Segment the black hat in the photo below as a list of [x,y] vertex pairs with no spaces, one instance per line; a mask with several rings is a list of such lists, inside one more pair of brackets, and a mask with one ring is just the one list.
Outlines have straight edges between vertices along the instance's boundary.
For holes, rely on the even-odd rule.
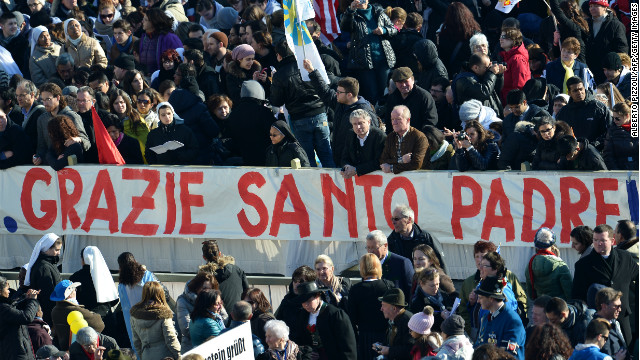
[[441,328],[442,332],[449,336],[462,335],[464,334],[465,321],[461,316],[456,314],[452,314],[441,324]]
[[541,78],[532,78],[526,82],[522,89],[528,102],[532,102],[536,100],[543,99],[547,86],[547,82],[545,78],[539,77]]
[[58,348],[53,345],[43,345],[36,353],[36,358],[39,359],[48,359],[53,356],[55,356],[60,357],[65,356],[66,352],[58,350]]
[[619,70],[623,68],[623,66],[620,57],[617,53],[613,52],[608,52],[610,53],[606,54],[603,60],[602,67],[606,69],[613,70]]
[[506,278],[499,278],[496,276],[490,276],[482,280],[478,289],[475,290],[477,294],[484,296],[489,297],[500,300],[505,300],[505,296],[503,292],[503,289],[506,284]]
[[402,290],[398,288],[394,288],[386,291],[383,296],[378,298],[379,301],[387,303],[392,305],[404,307],[408,306],[405,300],[405,296]]
[[324,290],[318,289],[316,282],[306,282],[301,284],[297,288],[298,296],[295,298],[298,303],[304,303],[312,297],[319,293],[320,293]]
[[117,67],[121,68],[125,70],[134,70],[135,68],[135,64],[134,57],[130,55],[122,53],[120,56],[113,61],[113,65]]

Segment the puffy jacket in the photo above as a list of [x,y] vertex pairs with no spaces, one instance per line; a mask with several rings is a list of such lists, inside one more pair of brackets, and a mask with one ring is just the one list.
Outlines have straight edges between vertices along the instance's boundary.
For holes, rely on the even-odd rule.
[[69,53],[74,60],[75,66],[77,68],[85,66],[90,67],[93,65],[99,65],[106,69],[107,65],[107,59],[102,47],[96,39],[90,37],[85,34],[83,34],[81,39],[77,46],[73,45],[70,41],[66,41],[60,53]]
[[554,138],[550,140],[540,140],[537,146],[534,158],[532,165],[533,170],[558,170],[558,160],[561,158],[557,150],[557,140],[558,139]]
[[[351,33],[351,46],[349,50],[349,56],[348,67],[354,69],[374,69],[374,64],[371,42],[380,40],[382,53],[386,61],[387,68],[394,68],[396,62],[396,58],[392,47],[389,41],[390,38],[397,34],[397,30],[393,25],[391,21],[382,8],[376,4],[369,3],[369,8],[364,10],[353,10],[350,8],[344,13],[340,25],[343,30]],[[368,22],[363,13],[370,10],[372,18],[375,19],[377,26],[383,30],[383,35],[374,35],[368,26]]]
[[638,170],[638,154],[639,152],[638,137],[632,137],[630,132],[622,128],[617,126],[609,129],[607,135],[603,152],[603,157],[607,167],[610,170]]
[[288,142],[285,138],[279,143],[268,147],[265,162],[265,166],[270,167],[291,167],[290,161],[298,157],[302,167],[309,167],[310,163],[306,154],[306,153],[298,143]]
[[491,108],[497,114],[503,114],[502,104],[498,94],[503,85],[504,77],[501,75],[496,75],[490,71],[486,71],[482,78],[471,72],[465,72],[461,73],[454,78],[452,84],[452,90],[454,94],[455,104],[460,107],[467,100],[475,99],[482,102],[484,106]]
[[214,275],[219,284],[222,299],[226,308],[232,308],[236,302],[242,300],[241,296],[249,287],[249,283],[243,270],[235,264],[235,259],[231,256],[226,255],[219,258],[217,263],[208,263],[205,265],[199,267],[199,271],[205,271]]
[[[192,130],[187,126],[183,124],[176,124],[174,120],[171,124],[167,125],[161,124],[155,129],[151,130],[147,136],[145,148],[145,158],[149,164],[182,165],[192,164],[197,159],[199,147],[198,141]],[[163,144],[173,140],[181,142],[184,146],[174,150],[169,150],[159,155],[149,148]]]
[[39,302],[43,312],[43,320],[49,324],[52,324],[51,312],[56,303],[50,300],[50,296],[53,292],[56,285],[62,280],[56,264],[60,261],[58,256],[50,256],[40,252],[40,254],[33,266],[30,275],[30,283],[29,288],[37,290],[40,290],[39,297]]
[[29,66],[31,78],[35,85],[39,86],[48,81],[49,78],[56,74],[57,71],[55,63],[60,53],[61,48],[60,45],[53,43],[51,47],[45,48],[39,46],[35,46],[34,50],[29,59]]
[[603,83],[606,79],[602,70],[603,66],[603,55],[609,52],[624,53],[629,53],[629,48],[625,32],[625,27],[615,16],[612,12],[607,11],[606,17],[603,22],[598,33],[594,36],[593,20],[590,17],[587,21],[589,26],[589,33],[588,40],[586,44],[586,62],[589,67],[596,70],[594,76],[597,84]]
[[[553,297],[559,297],[565,300],[571,299],[572,277],[568,266],[562,259],[556,256],[546,255],[536,255],[531,265],[536,294],[537,296],[546,295]],[[534,301],[532,284],[528,268],[525,272],[526,278],[526,287],[528,297]]]
[[462,335],[455,335],[449,337],[444,341],[439,349],[435,359],[440,360],[471,360],[474,351],[473,346],[466,336]]
[[170,357],[177,360],[179,358],[181,349],[172,319],[173,313],[168,306],[156,307],[138,304],[132,307],[130,311],[131,317],[131,325],[133,336],[133,345],[137,354],[141,360],[155,360]]
[[513,89],[521,89],[524,85],[531,77],[528,52],[523,43],[518,46],[514,47],[510,50],[501,52],[501,55],[507,64],[507,69],[504,74],[504,84],[501,93],[501,97],[504,103],[506,103],[506,95]]
[[27,325],[34,319],[39,306],[38,300],[32,299],[28,299],[24,301],[21,307],[24,310],[18,310],[14,304],[7,298],[0,296],[0,347],[2,350],[0,353],[0,359],[5,360],[35,360],[34,354],[35,350],[33,349],[27,328]]
[[595,147],[591,145],[587,139],[579,138],[577,140],[581,149],[576,158],[571,161],[566,160],[566,158],[562,157],[561,158],[557,168],[564,170],[573,170],[590,171],[607,170],[604,160]]
[[325,112],[325,106],[313,86],[308,82],[303,81],[294,55],[290,55],[282,59],[277,70],[272,79],[270,101],[273,106],[280,106],[285,105],[290,115],[291,120],[295,121],[302,118],[311,117],[319,114]]
[[207,317],[202,317],[194,319],[190,322],[189,330],[192,341],[193,346],[195,347],[199,346],[205,342],[212,336],[218,336],[225,328],[223,321],[221,317],[216,316],[216,318],[214,319]]
[[564,121],[572,128],[576,138],[587,138],[598,150],[603,147],[607,129],[614,125],[611,113],[603,103],[594,99],[590,92],[587,91],[585,100],[580,102],[574,102],[572,98],[567,105],[562,108],[556,116],[556,120],[560,121]]
[[[443,77],[449,80],[449,76],[445,66],[438,56],[437,46],[431,40],[423,39],[414,43],[412,50],[417,60],[421,66],[421,71],[414,70],[414,73],[417,85],[426,90],[429,91],[433,80],[439,77]],[[403,57],[410,57],[409,52],[404,52]]]

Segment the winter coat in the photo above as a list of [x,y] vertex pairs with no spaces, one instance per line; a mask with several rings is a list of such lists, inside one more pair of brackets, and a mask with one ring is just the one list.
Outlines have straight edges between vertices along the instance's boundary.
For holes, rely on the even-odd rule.
[[147,270],[139,283],[132,286],[121,283],[118,284],[118,291],[122,312],[130,341],[133,347],[133,337],[130,318],[130,311],[133,305],[137,304],[141,300],[142,294],[142,289],[145,283],[151,281],[157,281],[157,279],[153,273]]
[[[83,348],[76,340],[69,346],[69,353],[70,357],[69,360],[90,360]],[[98,334],[98,345],[106,348],[104,352],[105,354],[109,351],[115,349],[120,349],[115,339],[109,336],[99,333]]]
[[178,23],[186,22],[190,20],[186,17],[184,8],[182,4],[179,0],[163,0],[153,6],[157,7],[166,12],[166,11],[170,12]]
[[[12,54],[16,64],[19,68],[21,72],[25,75],[29,73],[29,63],[28,61],[30,48],[28,39],[23,32],[19,32],[17,36],[12,39],[6,44],[0,43],[8,52]],[[0,39],[4,40],[4,37],[2,33],[0,33]]]
[[[48,123],[52,118],[51,114],[45,110],[37,121],[37,132],[38,136],[37,153],[43,161],[45,161],[47,152],[52,148],[52,141],[48,133]],[[76,112],[72,111],[70,107],[67,106],[60,110],[57,115],[64,115],[69,117],[73,122],[77,130],[82,141],[82,147],[84,151],[89,150],[91,144],[88,136],[86,132],[81,118]]]
[[141,360],[153,360],[162,359],[166,357],[179,358],[181,349],[172,319],[173,313],[168,306],[153,306],[137,304],[130,309],[131,319],[131,326],[134,340],[133,345],[137,354]]
[[[571,295],[572,277],[568,266],[562,259],[556,256],[548,255],[536,255],[533,259],[531,267],[533,275],[533,282],[535,286],[535,290],[537,297],[544,295],[555,297],[559,297],[566,301],[571,299]],[[528,298],[535,300],[530,273],[527,268],[525,271],[526,279],[526,286]]]
[[50,256],[41,252],[39,256],[31,269],[30,278],[30,283],[29,288],[37,290],[40,290],[38,300],[43,312],[43,320],[49,324],[53,324],[52,319],[51,312],[55,305],[55,302],[50,300],[50,296],[53,292],[56,285],[62,280],[56,264],[60,261],[58,256]]
[[452,159],[452,168],[461,172],[471,170],[478,170],[482,171],[489,170],[498,170],[498,159],[500,155],[500,149],[497,144],[493,139],[486,140],[484,151],[480,151],[473,146],[472,146],[467,149],[463,148],[457,149],[453,158]]
[[0,159],[0,169],[6,169],[14,166],[31,164],[30,158],[33,153],[30,147],[30,140],[21,126],[14,123],[14,122],[7,118],[7,123],[4,131],[0,132],[0,153],[11,151],[13,152],[13,156],[5,159]]
[[227,120],[228,128],[228,134],[232,141],[232,153],[238,154],[242,157],[244,166],[265,166],[265,154],[271,143],[268,137],[270,127],[275,120],[272,110],[264,105],[263,101],[255,98],[247,97],[242,97],[236,105]]
[[408,107],[411,114],[410,125],[417,130],[421,130],[426,125],[437,125],[438,121],[438,116],[435,101],[427,89],[415,84],[405,99],[399,91],[395,91],[388,96],[386,105],[384,118],[388,134],[393,130],[391,122],[391,114],[395,106],[400,105],[404,105]]
[[104,329],[104,324],[100,315],[88,310],[83,305],[77,305],[69,301],[58,301],[51,312],[52,322],[52,327],[59,346],[59,349],[65,351],[69,349],[69,340],[70,326],[67,321],[67,315],[73,311],[79,311],[83,316],[88,325],[98,332],[102,332]]
[[199,267],[199,271],[204,271],[214,275],[219,284],[219,288],[225,308],[229,309],[233,308],[234,304],[238,301],[242,300],[241,296],[249,287],[249,283],[243,270],[235,264],[235,259],[231,256],[226,255],[218,258],[218,263],[208,263],[205,265]]
[[32,155],[36,153],[37,149],[38,141],[38,120],[41,115],[46,112],[44,106],[34,102],[22,123],[22,126],[29,140],[30,151]]
[[587,326],[591,322],[596,310],[588,309],[586,304],[580,300],[572,300],[567,302],[569,313],[567,318],[560,326],[573,346],[575,346],[579,343],[583,343],[585,339]]
[[291,329],[294,324],[299,316],[299,313],[306,312],[302,307],[300,303],[295,300],[297,296],[293,290],[293,285],[290,283],[288,292],[283,298],[275,313],[276,319],[284,321]]
[[[421,67],[420,71],[414,70],[414,74],[417,85],[426,90],[429,91],[434,80],[440,77],[449,79],[447,68],[445,66],[438,56],[437,46],[431,40],[423,39],[414,43],[412,50]],[[402,57],[410,57],[411,52],[404,52]]]
[[[393,36],[397,34],[397,30],[394,26],[382,7],[376,4],[369,3],[368,9],[362,10],[353,10],[349,7],[343,15],[340,25],[342,30],[351,33],[351,45],[349,49],[349,58],[347,66],[351,69],[372,69],[376,66],[385,66],[390,69],[395,67],[396,59],[392,46],[389,41]],[[383,62],[376,64],[372,50],[372,43],[379,42]],[[371,29],[369,23],[364,14],[369,11],[371,13],[371,17],[377,25]],[[384,32],[380,36],[372,33],[373,30],[378,27]]]
[[22,310],[17,309],[15,305],[7,298],[0,296],[0,347],[2,350],[0,353],[0,359],[5,360],[35,360],[34,352],[36,351],[32,346],[28,331],[27,326],[35,317],[39,304],[36,299],[26,299],[21,305]]
[[199,318],[191,319],[189,327],[190,338],[194,347],[199,346],[205,342],[211,337],[215,337],[220,335],[225,328],[223,320],[220,316],[214,319],[207,317],[201,317]]
[[[386,340],[383,344],[389,346],[389,355],[386,357],[390,360],[399,360],[410,359],[410,352],[413,347],[415,341],[410,334],[410,330],[408,326],[408,323],[413,314],[407,310],[395,317],[392,324],[391,321],[388,326]],[[392,340],[393,329],[395,328],[395,335]]]
[[243,82],[249,80],[253,80],[253,73],[256,71],[261,71],[261,64],[254,59],[253,64],[249,70],[244,69],[240,67],[237,61],[233,61],[229,63],[227,67],[226,78],[227,93],[234,104],[241,99],[240,95]]
[[589,18],[587,21],[589,26],[589,34],[586,46],[586,62],[589,67],[595,70],[594,76],[597,84],[604,82],[606,78],[603,72],[603,55],[609,52],[624,53],[629,53],[629,48],[625,32],[625,27],[615,16],[612,12],[607,11],[606,16],[596,36],[594,34],[593,19]]
[[590,144],[587,139],[580,138],[576,139],[579,143],[580,151],[576,158],[570,161],[565,158],[567,157],[561,157],[558,168],[564,170],[573,170],[590,171],[607,170],[607,168],[603,158],[594,146]]
[[410,298],[410,292],[415,272],[411,261],[407,258],[390,251],[389,250],[385,258],[381,260],[382,264],[382,279],[387,280],[393,283],[395,288],[401,289],[406,296],[405,297],[408,301]]
[[595,313],[593,317],[594,320],[599,318],[610,323],[611,324],[611,328],[609,332],[609,336],[604,344],[601,349],[601,352],[613,356],[622,349],[626,349],[627,347],[622,334],[620,323],[614,319],[611,321],[608,320]]
[[[546,64],[543,76],[547,79],[547,83],[555,85],[562,93],[565,80],[565,70],[561,62],[561,59],[557,59]],[[572,66],[572,70],[575,76],[579,76],[584,82],[586,78],[585,88],[594,88],[596,84],[594,82],[593,75],[587,65],[577,60],[575,60]]]
[[516,124],[522,121],[526,121],[530,124],[535,125],[535,117],[551,116],[548,112],[542,109],[538,106],[534,104],[528,104],[528,108],[526,112],[521,116],[517,116],[511,113],[504,118],[501,136],[502,144],[504,144],[509,136],[515,132]]
[[387,137],[383,131],[375,127],[371,126],[363,146],[360,145],[360,141],[357,135],[352,130],[346,133],[345,145],[340,162],[340,166],[350,165],[355,167],[357,175],[361,176],[380,169],[380,164],[379,160],[384,149],[386,137]]
[[[118,44],[114,41],[114,42],[110,49],[109,48],[109,53],[108,55],[110,60],[113,61],[119,57],[122,53],[118,48]],[[133,49],[134,51],[133,44],[135,43],[139,40],[138,38],[132,35],[130,37],[131,41],[127,50],[125,53],[129,55],[133,55]]]
[[469,100],[475,99],[483,103],[483,106],[489,107],[497,114],[503,114],[502,104],[498,94],[503,85],[504,80],[504,76],[500,75],[496,75],[490,71],[486,71],[485,75],[480,77],[471,72],[464,72],[459,74],[453,79],[452,88],[456,105],[460,106],[465,102]]
[[448,170],[451,160],[455,153],[454,146],[445,141],[441,144],[440,148],[434,149],[428,149],[424,160],[422,169],[429,170]]
[[414,29],[402,28],[395,36],[391,37],[389,41],[395,55],[396,60],[395,67],[409,67],[414,73],[414,74],[418,72],[418,65],[416,57],[410,55],[413,51],[415,44],[419,42],[423,39],[421,33]]
[[[538,140],[534,131],[535,127],[534,123],[525,120],[515,123],[514,131],[506,140],[502,139],[502,148],[498,162],[498,169],[503,170],[519,170],[524,161],[533,162],[538,144]],[[503,135],[504,133],[504,126],[506,119],[503,123]],[[514,114],[509,114],[508,118]]]
[[55,63],[60,53],[61,48],[60,45],[53,43],[51,47],[47,48],[44,48],[40,46],[35,46],[34,50],[29,59],[29,67],[31,79],[34,83],[38,87],[48,81],[49,78],[55,75],[57,71]]
[[621,127],[615,126],[608,129],[603,152],[603,157],[607,167],[610,170],[638,170],[638,154],[639,152],[638,137],[632,137],[630,131],[624,129]]
[[66,41],[60,53],[69,53],[74,60],[75,66],[77,68],[85,66],[90,67],[93,65],[99,65],[105,69],[107,66],[107,59],[103,49],[99,42],[95,39],[83,34],[81,39],[77,46],[73,45],[70,41]]
[[149,43],[155,41],[157,42],[157,46],[155,46],[155,54],[145,61],[141,60],[141,64],[145,66],[147,73],[152,73],[162,68],[161,60],[161,56],[164,51],[168,49],[174,49],[183,47],[181,40],[174,33],[158,34],[154,34],[152,37],[145,33],[140,37],[138,54],[143,54],[145,48],[151,46]]
[[422,165],[428,146],[428,142],[425,135],[420,131],[411,125],[403,136],[403,140],[400,144],[401,155],[412,153],[412,155],[409,163],[399,163],[397,150],[400,139],[399,135],[395,132],[390,133],[385,140],[385,145],[380,160],[380,164],[388,164],[393,166],[392,173],[397,174],[406,171],[421,169]]
[[33,321],[28,324],[27,327],[33,349],[37,352],[37,350],[46,345],[52,345],[52,338],[49,332],[49,325],[40,318],[35,317]]
[[270,98],[271,105],[279,107],[285,104],[290,116],[291,121],[314,116],[325,112],[325,107],[316,90],[310,83],[303,81],[297,63],[295,56],[291,55],[282,59],[279,64],[278,71],[273,75],[272,80]]
[[554,16],[557,22],[557,26],[560,33],[560,45],[566,38],[573,37],[579,41],[581,51],[576,60],[584,64],[586,61],[586,52],[587,48],[585,45],[589,39],[589,32],[581,27],[569,18],[566,15],[560,7],[560,0],[550,0],[549,5]]
[[[186,165],[193,164],[196,159],[198,154],[199,144],[195,135],[189,127],[183,124],[176,124],[175,120],[169,125],[160,124],[157,128],[150,131],[147,137],[147,141],[145,145],[145,158],[149,164],[180,165]],[[160,145],[172,140],[180,142],[185,145],[175,150],[171,150],[158,154],[149,148]]]
[[[521,320],[517,313],[506,306],[503,306],[497,316],[493,317],[491,313],[487,312],[485,316],[482,317],[478,337],[473,347],[492,342],[496,346],[505,349],[512,348],[507,351],[519,360],[524,360],[525,344],[525,330]],[[493,318],[489,322],[489,317]]]
[[507,69],[504,74],[504,84],[501,93],[501,97],[503,101],[503,104],[506,103],[506,97],[509,91],[513,89],[521,89],[524,85],[531,77],[528,52],[523,43],[518,46],[514,47],[510,50],[501,52],[502,57],[506,62]]
[[440,360],[471,360],[474,351],[473,346],[470,342],[465,335],[455,335],[447,338],[442,344],[437,353],[435,359]]
[[559,140],[555,137],[550,140],[546,140],[540,139],[540,140],[537,146],[534,158],[532,165],[533,170],[558,170],[558,160],[561,158],[557,150],[557,140]]
[[197,296],[197,294],[190,291],[186,283],[183,294],[179,295],[176,301],[177,305],[177,325],[182,335],[181,344],[181,350],[183,353],[193,349],[189,330],[190,320],[190,314],[193,310]]
[[306,153],[298,142],[290,142],[284,139],[279,143],[274,145],[270,145],[267,149],[265,164],[268,167],[291,167],[291,160],[298,158],[302,167],[309,167],[310,163]]
[[412,294],[409,310],[414,313],[421,313],[426,305],[431,306],[434,310],[434,322],[430,331],[441,332],[441,325],[444,320],[440,314],[444,311],[450,311],[456,298],[457,298],[459,293],[455,292],[448,294],[440,290],[435,296],[427,295],[420,286],[417,286],[414,294]]
[[[62,153],[58,154],[55,149],[52,148],[46,153],[46,160],[42,162],[51,166],[53,170],[58,171],[64,168],[69,165],[68,157],[75,156],[78,162],[80,163],[84,162],[84,154],[81,143],[74,143],[68,146],[65,146]],[[60,154],[63,157],[59,158]]]
[[445,65],[448,73],[452,76],[461,72],[464,62],[468,61],[472,53],[469,44],[469,39],[459,41],[453,38],[450,38],[448,34],[444,33],[440,33],[438,43],[438,49],[439,57]]
[[414,221],[413,226],[413,237],[410,239],[403,239],[395,230],[388,236],[387,240],[389,244],[389,251],[393,252],[408,259],[412,259],[413,258],[412,254],[413,250],[417,245],[424,244],[428,245],[432,248],[436,255],[444,272],[447,273],[447,267],[444,258],[444,254],[442,246],[438,239],[427,231],[422,229]]
[[140,164],[144,164],[144,157],[143,159],[140,143],[137,139],[123,133],[123,137],[121,141],[117,146],[118,150],[127,164],[132,165]]

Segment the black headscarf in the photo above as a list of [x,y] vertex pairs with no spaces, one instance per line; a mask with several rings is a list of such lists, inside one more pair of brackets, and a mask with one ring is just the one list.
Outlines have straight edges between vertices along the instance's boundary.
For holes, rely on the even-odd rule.
[[285,137],[280,143],[276,144],[276,146],[280,145],[286,143],[284,142],[296,143],[300,145],[299,143],[292,132],[289,126],[286,122],[282,120],[277,120],[279,121],[274,122],[271,126],[279,130]]

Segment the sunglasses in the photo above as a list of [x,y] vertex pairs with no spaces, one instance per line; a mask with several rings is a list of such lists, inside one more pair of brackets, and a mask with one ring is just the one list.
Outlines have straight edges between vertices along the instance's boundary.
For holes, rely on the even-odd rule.
[[150,100],[145,100],[139,99],[138,98],[137,103],[146,105],[150,103]]
[[101,14],[100,17],[102,19],[106,19],[113,18],[114,16],[114,14],[112,13],[110,14]]

